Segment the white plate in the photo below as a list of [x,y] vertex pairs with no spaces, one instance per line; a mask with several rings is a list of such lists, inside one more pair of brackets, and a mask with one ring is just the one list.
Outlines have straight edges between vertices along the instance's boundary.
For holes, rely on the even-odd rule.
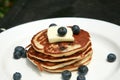
[[[61,74],[53,74],[45,72],[39,72],[37,68],[31,63],[26,59],[20,58],[22,59],[17,60],[13,59],[13,52],[15,47],[18,46],[22,46],[24,47],[30,44],[30,39],[31,41],[32,36],[43,29],[48,28],[49,24],[54,23],[55,23],[58,25],[64,26],[68,25],[72,25],[76,24],[80,26],[80,28],[81,28],[89,32],[91,36],[92,45],[93,49],[93,55],[91,63],[88,66],[89,70],[87,75],[86,76],[86,80],[120,80],[119,76],[117,75],[120,75],[120,34],[120,26],[118,26],[114,24],[98,20],[82,18],[55,18],[53,19],[48,19],[36,21],[20,25],[12,28],[5,31],[0,34],[0,75],[2,80],[12,80],[12,77],[13,73],[18,72],[20,72],[22,75],[22,79],[20,80],[62,80],[61,78]],[[115,62],[111,63],[107,62],[106,60],[107,56],[110,53],[112,53],[116,54],[117,58]],[[76,73],[78,72],[72,72],[72,76],[70,80],[77,80],[76,78],[78,74]]]

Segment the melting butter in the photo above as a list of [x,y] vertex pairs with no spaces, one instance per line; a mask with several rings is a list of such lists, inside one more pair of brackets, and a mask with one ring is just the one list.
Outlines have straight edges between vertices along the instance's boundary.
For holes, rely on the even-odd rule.
[[74,41],[73,33],[71,29],[71,28],[66,27],[67,31],[66,35],[62,36],[62,37],[58,35],[58,31],[57,33],[58,28],[61,28],[57,26],[51,26],[53,27],[49,27],[47,31],[47,34],[49,43],[61,42],[66,41],[72,41],[70,42]]

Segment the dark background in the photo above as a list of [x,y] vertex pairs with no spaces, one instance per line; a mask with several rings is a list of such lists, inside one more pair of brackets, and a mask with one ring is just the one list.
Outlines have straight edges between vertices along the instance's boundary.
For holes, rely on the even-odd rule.
[[24,23],[37,20],[49,18],[64,17],[76,17],[89,18],[102,20],[110,22],[115,24],[120,25],[120,0],[18,0],[14,5],[8,12],[3,19],[0,20],[0,28],[2,28],[2,27],[7,29],[23,23]]

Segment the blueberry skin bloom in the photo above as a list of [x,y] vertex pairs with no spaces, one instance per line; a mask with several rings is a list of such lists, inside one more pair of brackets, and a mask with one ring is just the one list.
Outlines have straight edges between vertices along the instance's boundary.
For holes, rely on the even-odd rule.
[[21,52],[17,51],[15,51],[13,55],[14,59],[20,59],[22,55]]
[[13,57],[14,55],[14,59],[18,59],[22,57],[22,58],[26,58],[26,52],[25,48],[21,46],[17,46],[16,48],[15,46]]
[[62,79],[65,80],[69,80],[70,79],[72,74],[69,70],[66,70],[62,72]]
[[65,27],[62,27],[58,28],[58,34],[59,36],[63,36],[67,33],[67,29]]
[[73,25],[72,28],[73,34],[77,34],[76,35],[80,33],[80,29],[78,25]]
[[86,80],[85,76],[83,75],[78,75],[77,78],[77,80]]
[[79,67],[78,70],[78,74],[81,75],[86,75],[88,71],[88,67],[85,65],[83,65]]
[[22,76],[21,73],[17,72],[16,71],[13,75],[13,80],[21,80]]
[[112,53],[110,53],[109,55],[108,53],[107,60],[109,62],[114,62],[116,59],[116,55]]

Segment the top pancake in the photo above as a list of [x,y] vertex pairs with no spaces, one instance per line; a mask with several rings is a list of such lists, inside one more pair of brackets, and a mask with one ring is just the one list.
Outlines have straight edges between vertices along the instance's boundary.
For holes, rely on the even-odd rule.
[[74,41],[72,42],[61,42],[53,43],[49,43],[47,36],[47,29],[46,29],[44,30],[43,30],[39,32],[35,35],[33,37],[31,41],[32,47],[37,51],[45,54],[48,55],[55,56],[53,57],[67,56],[71,55],[79,51],[85,50],[90,43],[91,43],[89,37],[90,39],[90,36],[88,32],[86,31],[81,29],[79,34],[75,35],[73,35],[74,39]]

